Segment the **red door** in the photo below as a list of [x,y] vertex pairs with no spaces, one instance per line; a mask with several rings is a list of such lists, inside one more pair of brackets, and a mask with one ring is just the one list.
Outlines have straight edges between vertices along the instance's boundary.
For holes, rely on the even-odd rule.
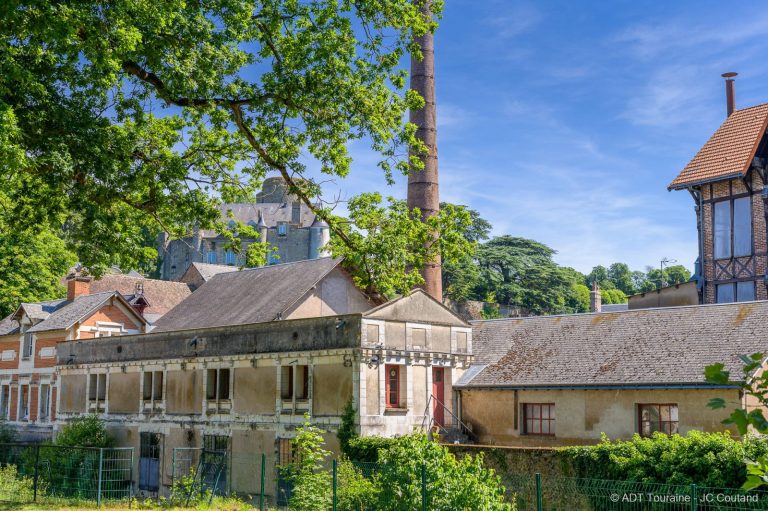
[[444,426],[444,368],[438,368],[434,367],[432,373],[432,384],[433,406],[433,417],[436,424],[440,426]]

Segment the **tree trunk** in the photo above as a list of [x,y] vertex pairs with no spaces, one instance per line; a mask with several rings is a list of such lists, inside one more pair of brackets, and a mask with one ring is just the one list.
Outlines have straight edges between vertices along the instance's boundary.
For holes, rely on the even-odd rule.
[[[421,48],[423,56],[422,61],[411,56],[411,74],[410,83],[411,89],[416,90],[425,100],[424,108],[417,111],[410,111],[410,122],[418,126],[416,136],[428,147],[428,154],[420,155],[424,163],[424,169],[419,171],[412,168],[408,180],[407,204],[409,208],[419,208],[423,219],[439,213],[438,167],[436,121],[435,81],[434,68],[434,38],[432,32],[415,39]],[[427,263],[421,273],[425,280],[424,289],[435,299],[442,302],[442,283],[440,254]],[[428,0],[422,8],[424,14],[431,17],[430,1]]]

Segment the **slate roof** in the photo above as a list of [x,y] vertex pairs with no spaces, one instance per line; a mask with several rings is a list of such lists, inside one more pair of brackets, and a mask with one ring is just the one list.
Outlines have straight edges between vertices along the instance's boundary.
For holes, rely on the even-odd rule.
[[[245,224],[250,224],[255,227],[259,220],[259,213],[267,227],[275,227],[278,222],[292,222],[292,202],[285,202],[283,203],[228,203],[220,206],[221,215],[221,219],[226,222],[230,220],[240,221]],[[310,227],[316,218],[313,212],[303,203],[301,203],[300,223],[300,227]],[[217,232],[213,230],[202,230],[201,235],[206,238],[219,236]],[[231,211],[232,217],[228,216]]]
[[628,310],[628,303],[624,303],[620,304],[601,304],[601,312],[605,313],[608,312],[618,312]]
[[338,258],[320,258],[315,259],[218,274],[205,283],[186,299],[156,322],[154,332],[237,325],[273,321],[277,319],[341,262]]
[[464,386],[518,388],[539,387],[630,386],[661,385],[700,385],[705,383],[703,373],[705,366],[722,361],[735,377],[741,374],[739,355],[768,351],[765,320],[768,315],[768,301],[743,303],[640,309],[614,313],[598,313],[481,321],[473,322],[473,364],[485,367],[469,381],[461,381]]
[[682,189],[688,186],[730,178],[744,176],[749,168],[758,146],[768,124],[768,103],[734,111],[722,124],[667,188],[672,189]]
[[[229,265],[222,265],[198,262],[194,262],[189,266],[195,268],[202,279],[207,282],[209,280],[214,276],[223,273],[227,273],[239,271],[240,267]],[[187,271],[189,271],[188,267]]]
[[31,333],[45,331],[64,329],[68,328],[78,321],[94,312],[112,297],[116,295],[115,291],[105,292],[79,296],[75,300],[70,302],[64,301],[64,305],[58,308],[54,311],[44,320],[28,329],[27,332]]
[[13,318],[13,313],[0,321],[0,336],[8,335],[18,333],[19,329],[19,322]]
[[141,276],[136,276],[112,273],[106,274],[100,279],[91,281],[90,286],[90,293],[99,293],[111,291],[117,291],[129,299],[135,295],[137,284],[141,284],[143,288],[143,294],[148,304],[144,312],[144,316],[158,317],[168,312],[191,294],[189,287],[184,283],[145,278]]

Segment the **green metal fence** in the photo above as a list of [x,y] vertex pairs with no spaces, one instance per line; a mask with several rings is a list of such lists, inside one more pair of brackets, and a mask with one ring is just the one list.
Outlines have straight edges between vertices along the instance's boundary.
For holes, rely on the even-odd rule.
[[133,462],[133,448],[104,448],[66,447],[43,444],[0,444],[0,501],[17,503],[38,502],[59,502],[64,503],[93,502],[100,506],[105,501],[130,500],[132,496]]

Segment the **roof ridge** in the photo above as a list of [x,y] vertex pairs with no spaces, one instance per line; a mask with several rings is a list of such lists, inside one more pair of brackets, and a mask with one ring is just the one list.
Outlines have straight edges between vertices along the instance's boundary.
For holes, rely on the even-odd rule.
[[546,315],[514,317],[487,319],[471,320],[469,324],[498,322],[520,320],[528,320],[550,318],[593,316],[601,314],[617,314],[638,313],[648,311],[662,311],[682,309],[720,307],[743,306],[743,305],[754,304],[768,303],[768,300],[756,300],[752,301],[705,304],[680,305],[661,307],[653,307],[632,309],[620,310],[608,312],[595,312],[569,313]]
[[[294,261],[282,263],[272,264],[267,265],[258,267],[254,267],[242,268],[237,272],[221,273],[214,276],[211,278],[217,277],[220,275],[228,275],[232,273],[237,273],[253,271],[258,270],[263,270],[271,268],[280,267],[284,267],[290,265],[295,265],[299,264],[315,262],[328,259],[338,259],[339,261],[343,258],[335,258],[331,256],[326,256],[324,257],[320,257],[313,259],[306,259],[298,261]],[[230,266],[228,265],[215,265],[218,266]],[[213,266],[213,264],[209,263],[203,263],[205,264],[209,264]]]

